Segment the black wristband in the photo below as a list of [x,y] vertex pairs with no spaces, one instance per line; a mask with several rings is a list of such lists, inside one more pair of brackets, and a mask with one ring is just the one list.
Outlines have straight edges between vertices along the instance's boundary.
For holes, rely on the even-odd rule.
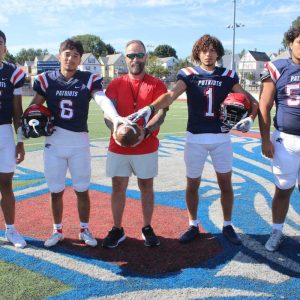
[[144,128],[144,138],[147,138],[150,134],[150,132],[149,128],[145,127]]
[[155,112],[155,107],[153,105],[149,105],[149,106],[151,110],[151,112]]

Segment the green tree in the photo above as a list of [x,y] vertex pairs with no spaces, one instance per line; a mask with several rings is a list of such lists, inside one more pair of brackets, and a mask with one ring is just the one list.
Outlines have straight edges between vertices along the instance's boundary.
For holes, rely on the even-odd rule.
[[239,53],[239,57],[241,58],[245,55],[247,51],[244,49]]
[[117,53],[116,52],[115,48],[111,45],[110,44],[106,44],[107,53],[108,55],[113,54]]
[[160,57],[170,57],[172,56],[177,58],[176,50],[172,47],[168,45],[164,44],[165,45],[160,45],[156,47],[153,53],[155,56]]
[[[294,26],[298,26],[296,25],[300,26],[300,16],[298,16],[292,23],[291,27]],[[286,38],[283,38],[282,43],[282,44],[286,50],[288,47],[288,42],[284,39]]]
[[[83,45],[84,51],[86,53],[91,53],[97,58],[100,56],[106,56],[108,53],[107,45],[101,40],[101,38],[95,35],[87,34],[83,34],[85,35],[79,35],[72,37],[78,40],[80,40]],[[110,45],[109,50],[112,50],[112,48]]]
[[11,54],[7,51],[5,55],[4,56],[4,60],[10,63],[14,63],[15,65],[16,61],[16,57],[15,59],[14,55]]
[[48,50],[46,48],[45,50],[39,49],[30,48],[28,49],[22,48],[15,56],[16,62],[22,65],[24,65],[24,62],[27,61],[33,61],[37,55],[38,56],[49,54]]
[[177,73],[180,69],[193,66],[193,65],[190,61],[189,62],[187,58],[183,59],[179,59],[175,66],[174,67],[174,72],[176,72]]
[[152,75],[155,77],[161,78],[161,79],[168,76],[171,73],[166,69],[162,66],[162,65],[158,63],[157,58],[156,56],[152,56],[148,58],[148,64],[146,68],[147,73],[148,73]]

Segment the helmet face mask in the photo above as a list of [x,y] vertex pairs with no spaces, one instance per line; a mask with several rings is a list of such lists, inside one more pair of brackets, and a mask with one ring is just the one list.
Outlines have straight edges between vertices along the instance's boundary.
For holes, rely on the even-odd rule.
[[229,128],[233,128],[239,121],[245,118],[249,115],[249,110],[251,106],[249,101],[243,94],[237,93],[232,93],[228,95],[228,96],[221,105],[220,114],[220,118],[221,122]]
[[23,114],[21,119],[22,127],[22,131],[25,138],[35,138],[43,136],[51,136],[54,130],[53,119],[49,110],[49,109],[41,105],[32,105],[27,108]]

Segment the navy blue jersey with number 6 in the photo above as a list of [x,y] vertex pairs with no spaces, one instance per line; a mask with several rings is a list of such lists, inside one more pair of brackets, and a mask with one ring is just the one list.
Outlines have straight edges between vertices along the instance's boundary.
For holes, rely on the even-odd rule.
[[234,85],[238,83],[239,81],[238,77],[235,71],[224,68],[217,67],[211,72],[204,70],[198,66],[194,67],[188,67],[180,70],[177,75],[177,80],[183,80],[188,88],[186,89],[188,110],[188,118],[187,131],[194,134],[209,133],[225,133],[230,131],[220,120],[220,106],[232,89]]
[[98,74],[92,74],[91,72],[79,71],[79,70],[67,81],[59,71],[48,71],[40,74],[35,78],[33,89],[39,94],[45,98],[48,107],[54,117],[54,125],[74,132],[88,132],[87,121],[88,117],[89,103],[92,97],[92,92],[96,90],[102,90],[102,77]]

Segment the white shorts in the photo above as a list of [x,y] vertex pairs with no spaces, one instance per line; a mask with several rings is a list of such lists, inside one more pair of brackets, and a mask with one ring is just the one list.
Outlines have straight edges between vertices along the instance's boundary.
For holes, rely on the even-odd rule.
[[186,176],[189,178],[196,178],[201,177],[206,159],[209,153],[211,157],[214,168],[216,172],[221,173],[226,173],[232,171],[232,160],[233,160],[231,139],[223,143],[207,144],[185,143],[184,157],[186,168]]
[[15,148],[15,144],[12,126],[10,124],[6,124],[4,125],[0,125],[0,173],[12,173],[15,171],[16,163]]
[[273,142],[275,152],[272,161],[272,169],[274,177],[275,185],[279,188],[284,190],[292,188],[296,183],[298,179],[298,185],[300,181],[300,136],[288,134],[275,130],[272,136],[272,144]]
[[108,151],[107,157],[106,170],[106,177],[113,177],[117,176],[122,177],[128,177],[133,174],[137,176],[138,178],[143,179],[147,179],[156,177],[158,173],[158,151],[149,154],[137,155],[126,155],[118,154]]
[[67,169],[69,169],[72,180],[72,184],[75,191],[79,192],[83,192],[88,190],[90,184],[91,174],[91,162],[90,147],[66,147],[47,144],[46,143],[44,151],[44,170],[45,176],[50,192],[55,193],[62,192],[65,188],[65,181]]

